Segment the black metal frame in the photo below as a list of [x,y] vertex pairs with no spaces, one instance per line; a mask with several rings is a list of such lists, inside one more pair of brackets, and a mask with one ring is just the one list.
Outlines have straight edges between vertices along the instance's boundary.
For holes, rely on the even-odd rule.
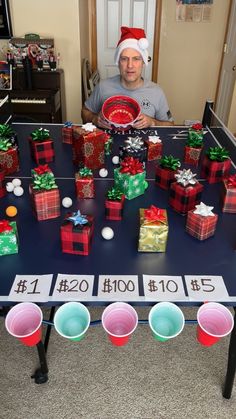
[[2,23],[3,27],[0,26],[0,39],[9,39],[11,38],[13,34],[12,31],[11,18],[10,14],[9,1],[7,0],[0,0],[0,16],[2,16]]

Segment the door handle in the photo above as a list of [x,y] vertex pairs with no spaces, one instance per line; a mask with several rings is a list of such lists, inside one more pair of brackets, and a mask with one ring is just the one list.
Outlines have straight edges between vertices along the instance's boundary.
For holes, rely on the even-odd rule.
[[234,72],[236,69],[236,65],[234,65],[232,69]]

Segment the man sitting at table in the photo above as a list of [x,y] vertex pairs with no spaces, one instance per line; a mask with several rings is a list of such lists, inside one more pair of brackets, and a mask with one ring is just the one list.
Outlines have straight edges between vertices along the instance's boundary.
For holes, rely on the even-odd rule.
[[99,82],[90,96],[86,101],[82,109],[82,118],[84,123],[91,122],[97,126],[104,128],[110,127],[103,118],[101,112],[102,105],[107,98],[116,95],[123,95],[132,97],[138,102],[141,108],[141,112],[139,117],[133,126],[135,129],[143,129],[152,126],[160,126],[173,125],[173,119],[164,93],[160,86],[153,82],[143,79],[142,74],[143,65],[148,65],[149,58],[147,49],[148,43],[144,30],[140,28],[135,28],[121,27],[121,37],[118,43],[115,53],[115,64],[119,66],[120,74]]

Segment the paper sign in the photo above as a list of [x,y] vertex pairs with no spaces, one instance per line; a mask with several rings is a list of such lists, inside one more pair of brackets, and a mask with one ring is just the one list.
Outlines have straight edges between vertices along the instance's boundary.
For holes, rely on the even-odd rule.
[[50,291],[53,276],[51,273],[46,275],[16,275],[10,292],[8,298],[9,301],[19,301],[44,302],[48,301],[48,298]]
[[193,275],[186,275],[185,280],[190,301],[227,301],[229,297],[227,290],[224,283],[223,277],[221,276]]
[[62,274],[58,274],[55,286],[53,291],[52,298],[53,301],[68,301],[66,300],[73,301],[71,300],[78,301],[89,301],[92,296],[94,280],[94,275],[80,275]]
[[99,275],[98,292],[98,300],[121,301],[135,301],[139,300],[139,296],[138,275]]
[[181,276],[177,276],[145,275],[144,273],[143,278],[144,294],[146,300],[159,301],[185,301],[189,299],[185,294],[182,277]]

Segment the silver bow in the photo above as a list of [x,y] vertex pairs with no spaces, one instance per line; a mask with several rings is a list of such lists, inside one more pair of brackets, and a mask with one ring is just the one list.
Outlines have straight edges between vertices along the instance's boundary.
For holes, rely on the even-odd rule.
[[200,204],[195,206],[195,210],[193,211],[194,213],[205,217],[208,216],[213,216],[215,215],[212,211],[214,207],[212,206],[208,206],[202,202]]
[[184,169],[182,170],[178,170],[178,174],[175,174],[176,180],[177,178],[177,183],[179,183],[184,186],[184,187],[189,185],[193,185],[197,183],[197,181],[195,178],[196,174],[193,174],[191,170],[189,169]]
[[138,137],[138,136],[134,138],[129,136],[127,140],[125,140],[126,145],[125,148],[127,151],[133,150],[132,151],[140,150],[144,143],[144,142],[141,137]]
[[148,138],[149,142],[150,142],[154,144],[160,143],[162,142],[159,136],[148,136]]

